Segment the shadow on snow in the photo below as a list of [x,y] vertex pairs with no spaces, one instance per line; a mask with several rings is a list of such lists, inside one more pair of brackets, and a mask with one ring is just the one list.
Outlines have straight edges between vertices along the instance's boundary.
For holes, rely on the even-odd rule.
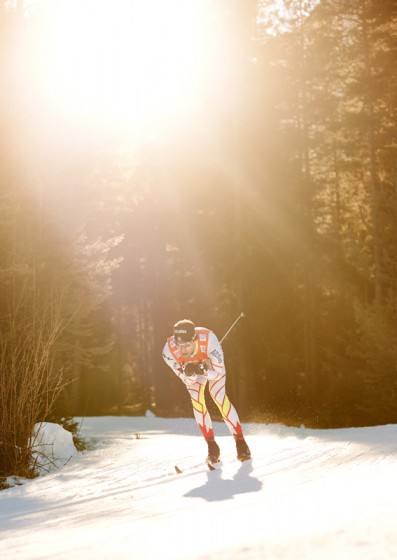
[[194,488],[184,495],[186,497],[194,497],[201,498],[209,502],[226,500],[231,499],[236,495],[240,494],[260,491],[262,487],[262,482],[256,478],[251,476],[253,469],[252,463],[249,461],[241,464],[238,470],[231,480],[222,478],[222,468],[207,473],[207,481],[204,485]]

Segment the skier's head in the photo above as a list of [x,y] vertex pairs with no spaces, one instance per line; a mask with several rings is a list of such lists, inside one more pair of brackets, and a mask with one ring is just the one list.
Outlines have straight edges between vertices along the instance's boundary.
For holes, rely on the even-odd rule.
[[177,345],[187,345],[191,343],[195,340],[195,324],[191,320],[185,319],[179,321],[174,325],[173,329],[173,333],[174,339]]

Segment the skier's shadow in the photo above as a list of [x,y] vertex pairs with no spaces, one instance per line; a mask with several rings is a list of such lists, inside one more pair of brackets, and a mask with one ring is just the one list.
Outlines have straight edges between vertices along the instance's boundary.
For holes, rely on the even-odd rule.
[[207,481],[204,485],[194,488],[184,495],[186,497],[194,497],[201,498],[209,502],[216,501],[221,501],[231,499],[236,495],[246,493],[260,491],[262,487],[262,482],[256,478],[251,476],[253,469],[251,461],[247,461],[242,464],[232,479],[226,479],[222,478],[222,469],[212,471],[207,473]]

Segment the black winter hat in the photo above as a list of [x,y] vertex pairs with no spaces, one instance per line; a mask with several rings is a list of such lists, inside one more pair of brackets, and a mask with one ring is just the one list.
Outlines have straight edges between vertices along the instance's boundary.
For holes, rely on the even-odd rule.
[[184,319],[186,320],[181,320],[176,323],[173,328],[173,336],[177,342],[187,342],[192,341],[195,337],[195,324],[190,320]]

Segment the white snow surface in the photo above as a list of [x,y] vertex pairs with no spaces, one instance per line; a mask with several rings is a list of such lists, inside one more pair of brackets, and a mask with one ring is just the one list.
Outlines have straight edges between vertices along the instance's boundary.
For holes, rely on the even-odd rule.
[[[223,423],[214,424],[224,463],[220,470],[209,472],[204,463],[206,446],[193,419],[164,419],[149,417],[106,417],[84,418],[81,434],[92,443],[89,450],[72,457],[65,466],[54,472],[0,492],[0,557],[4,560],[66,559],[203,560],[255,559],[328,560],[384,560],[397,558],[397,425],[362,428],[315,430],[271,424],[244,424],[244,430],[253,455],[253,461],[242,463],[236,462],[234,442]],[[176,475],[175,464],[184,471]]]

